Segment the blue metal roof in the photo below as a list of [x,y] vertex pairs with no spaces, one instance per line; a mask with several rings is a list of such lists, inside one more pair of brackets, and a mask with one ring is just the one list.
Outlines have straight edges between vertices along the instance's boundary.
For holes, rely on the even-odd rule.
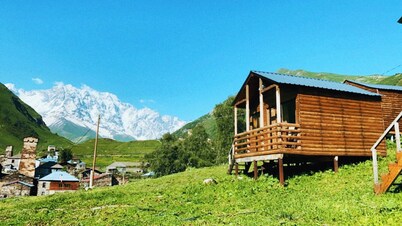
[[325,80],[304,77],[291,75],[283,74],[268,72],[256,71],[252,71],[252,73],[262,76],[277,83],[283,84],[296,85],[302,86],[319,88],[346,92],[374,96],[379,96],[381,95],[371,92],[349,85],[342,83]]
[[34,185],[23,181],[11,181],[13,182],[6,183],[2,186],[7,186],[12,184],[17,183],[30,187],[34,187]]
[[371,88],[378,89],[389,90],[402,91],[402,86],[385,85],[381,84],[372,84],[359,82],[350,80],[346,80],[345,82],[348,81],[352,83],[354,83]]
[[38,180],[41,181],[69,181],[78,182],[79,180],[73,176],[64,171],[56,171],[58,172],[54,172]]

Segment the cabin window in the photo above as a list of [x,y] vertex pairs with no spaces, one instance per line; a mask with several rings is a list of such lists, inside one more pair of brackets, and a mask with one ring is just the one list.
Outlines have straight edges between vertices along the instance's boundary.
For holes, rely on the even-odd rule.
[[296,121],[295,113],[296,109],[295,99],[293,99],[282,103],[281,108],[282,106],[282,118],[283,122],[293,123],[297,122]]
[[46,188],[46,182],[43,182],[42,184],[42,188]]
[[64,184],[60,183],[58,184],[59,188],[62,188],[64,186],[62,185]]

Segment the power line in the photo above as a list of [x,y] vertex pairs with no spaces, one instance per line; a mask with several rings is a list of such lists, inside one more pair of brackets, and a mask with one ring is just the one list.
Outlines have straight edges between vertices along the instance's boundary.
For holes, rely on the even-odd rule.
[[392,68],[381,74],[382,76],[389,72],[394,70],[402,66],[402,64],[400,64],[397,66]]

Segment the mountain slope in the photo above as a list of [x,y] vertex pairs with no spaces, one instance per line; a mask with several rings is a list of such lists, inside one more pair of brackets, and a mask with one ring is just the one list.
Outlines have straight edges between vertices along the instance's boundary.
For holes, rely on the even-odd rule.
[[200,124],[204,127],[209,137],[215,137],[217,132],[216,133],[217,127],[216,122],[214,119],[213,115],[210,113],[205,115],[204,115],[201,117],[189,123],[188,123],[173,133],[173,135],[177,136],[178,137],[184,137],[188,132],[189,131],[197,125]]
[[[190,169],[184,172],[155,179],[138,180],[122,186],[99,188],[88,191],[80,191],[72,193],[61,193],[45,197],[23,197],[0,200],[0,218],[4,225],[68,225],[72,224],[93,225],[252,225],[399,225],[402,218],[401,204],[402,193],[390,193],[379,196],[374,195],[373,189],[371,160],[353,165],[347,165],[340,167],[338,173],[334,173],[330,170],[319,172],[302,172],[287,179],[287,186],[283,188],[275,177],[263,175],[256,181],[243,175],[238,180],[235,176],[226,174],[226,166],[220,166],[198,169]],[[207,178],[214,178],[218,184],[204,185],[203,180]],[[379,164],[383,169],[387,167],[388,159],[380,159]]]
[[42,115],[44,120],[51,130],[60,134],[74,141],[79,139],[85,134],[85,130],[93,130],[87,134],[86,139],[93,138],[98,115],[101,115],[101,120],[99,133],[101,137],[114,139],[122,141],[157,139],[167,132],[173,132],[181,127],[186,123],[175,117],[162,115],[148,108],[137,109],[131,105],[120,101],[117,96],[106,92],[99,92],[85,85],[79,88],[61,83],[57,83],[53,88],[46,90],[40,90],[26,91],[14,88],[13,84],[7,84],[21,99],[28,103]]
[[321,72],[313,72],[302,70],[293,70],[282,68],[277,71],[278,73],[289,74],[299,76],[309,77],[314,78],[334,81],[338,82],[342,82],[347,79],[350,80],[366,83],[380,84],[391,85],[402,85],[402,74],[398,73],[392,76],[376,75],[365,75],[361,76],[343,75],[331,73]]
[[23,138],[29,136],[39,137],[38,150],[47,150],[47,145],[55,145],[58,147],[67,147],[72,143],[64,138],[52,133],[46,125],[39,114],[33,109],[16,96],[4,85],[0,83],[0,150],[4,150],[7,145],[13,145],[15,151],[19,152],[23,145]]

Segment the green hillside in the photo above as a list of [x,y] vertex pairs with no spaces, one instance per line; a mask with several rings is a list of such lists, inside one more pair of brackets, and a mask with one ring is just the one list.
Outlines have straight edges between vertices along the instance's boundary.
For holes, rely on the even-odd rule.
[[203,125],[209,137],[215,137],[216,135],[217,126],[212,114],[209,113],[187,124],[172,134],[178,137],[184,137],[187,133],[187,132],[193,128],[198,124],[199,124]]
[[374,75],[363,75],[357,76],[347,75],[343,75],[331,73],[321,72],[311,72],[303,70],[291,70],[282,68],[277,71],[278,73],[289,74],[299,76],[309,77],[314,78],[334,81],[338,82],[342,82],[347,79],[348,80],[358,81],[360,82],[377,84],[396,85],[402,85],[402,74],[398,73],[392,76]]
[[14,150],[18,152],[22,149],[23,143],[23,137],[32,136],[39,138],[39,141],[37,150],[41,151],[46,150],[48,145],[54,145],[61,148],[71,145],[71,141],[52,133],[43,121],[41,116],[36,111],[26,104],[10,91],[4,85],[0,83],[0,152],[5,149],[6,146],[10,145],[14,146]]
[[[145,154],[149,153],[155,150],[160,144],[159,140],[136,141],[126,142],[122,142],[109,139],[99,139],[97,149],[97,162],[96,166],[104,169],[108,165],[116,161],[141,161]],[[94,139],[75,145],[71,149],[75,157],[79,158],[83,161],[87,163],[87,167],[91,165],[93,160],[94,143]]]
[[[234,176],[225,174],[227,165],[198,169],[190,169],[184,172],[155,179],[138,180],[123,186],[97,188],[91,191],[82,191],[60,194],[44,197],[23,197],[0,200],[0,221],[5,225],[222,225],[226,224],[233,225],[399,225],[402,218],[402,193],[392,192],[377,196],[373,192],[371,160],[357,164],[341,166],[338,173],[334,173],[330,170],[319,172],[307,172],[287,178],[287,187],[281,187],[277,179],[270,176],[261,176],[255,181],[245,176],[238,179]],[[380,158],[379,163],[383,172],[391,158],[390,154],[386,159]],[[214,185],[204,185],[203,180],[207,178],[213,178],[218,182]]]

